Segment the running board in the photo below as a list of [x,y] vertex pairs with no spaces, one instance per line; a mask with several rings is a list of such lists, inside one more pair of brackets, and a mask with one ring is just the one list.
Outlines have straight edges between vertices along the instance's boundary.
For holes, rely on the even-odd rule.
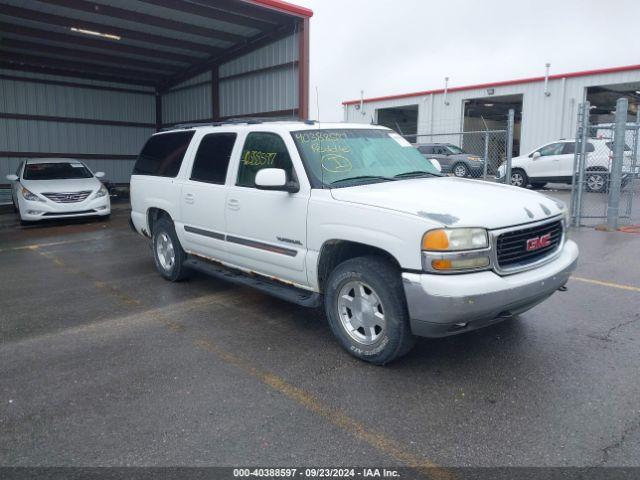
[[322,296],[318,293],[305,290],[274,280],[256,274],[252,275],[238,270],[225,267],[221,264],[189,255],[185,263],[185,266],[220,279],[244,286],[248,286],[254,288],[272,296],[304,307],[315,308],[322,306]]

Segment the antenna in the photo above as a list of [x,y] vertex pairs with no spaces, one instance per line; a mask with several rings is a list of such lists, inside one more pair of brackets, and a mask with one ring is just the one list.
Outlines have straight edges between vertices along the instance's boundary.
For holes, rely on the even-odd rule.
[[317,84],[315,87],[316,92],[317,116],[317,121],[320,122],[320,115],[319,96],[319,90]]

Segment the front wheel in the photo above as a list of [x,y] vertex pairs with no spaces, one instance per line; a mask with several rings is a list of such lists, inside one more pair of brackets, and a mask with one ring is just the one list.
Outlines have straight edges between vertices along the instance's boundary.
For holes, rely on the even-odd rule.
[[511,185],[513,186],[525,188],[528,184],[528,178],[526,174],[523,170],[519,169],[514,169],[511,173]]
[[362,360],[375,364],[382,365],[386,364],[410,351],[415,340],[410,330],[408,313],[402,285],[400,271],[387,260],[373,256],[371,257],[360,257],[348,260],[336,267],[329,277],[325,291],[325,309],[331,329],[343,347],[352,355]]
[[459,163],[453,167],[453,172],[454,176],[461,178],[467,177],[469,174],[469,170],[468,168],[465,164]]
[[186,254],[183,250],[176,235],[173,223],[165,217],[158,219],[153,227],[152,243],[154,259],[156,267],[161,276],[168,280],[173,282],[180,281],[186,278],[190,272],[184,264],[186,260]]

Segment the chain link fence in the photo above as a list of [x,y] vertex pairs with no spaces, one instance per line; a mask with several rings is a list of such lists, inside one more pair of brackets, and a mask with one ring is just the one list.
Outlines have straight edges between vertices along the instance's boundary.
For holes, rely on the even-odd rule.
[[482,130],[476,131],[409,135],[405,135],[406,139],[415,145],[427,160],[436,160],[440,166],[442,173],[459,177],[494,180],[499,168],[506,160],[508,151],[508,140],[509,136],[507,130]]
[[621,225],[640,224],[640,170],[639,145],[640,114],[635,122],[628,122],[628,99],[619,99],[616,105],[616,121],[612,124],[591,124],[589,120],[590,103],[586,102],[580,105],[578,119],[575,148],[571,204],[572,222],[574,226],[598,226],[606,223],[609,228],[614,229]]

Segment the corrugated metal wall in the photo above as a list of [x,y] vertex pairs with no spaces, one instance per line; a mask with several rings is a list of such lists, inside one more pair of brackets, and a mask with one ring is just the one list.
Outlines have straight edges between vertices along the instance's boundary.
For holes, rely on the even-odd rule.
[[[592,75],[562,79],[554,79],[549,82],[549,96],[544,96],[544,82],[538,82],[492,87],[494,91],[493,97],[516,94],[523,94],[522,117],[520,147],[522,153],[527,152],[545,143],[575,135],[577,109],[577,105],[585,100],[587,87],[634,82],[640,82],[640,70],[624,72]],[[418,134],[458,132],[462,130],[463,100],[488,97],[486,88],[480,88],[448,93],[446,106],[443,93],[438,94],[365,103],[363,110],[365,115],[353,105],[345,106],[345,120],[350,122],[367,123],[377,120],[376,110],[381,108],[396,107],[408,105],[418,105]]]
[[208,120],[212,118],[211,77],[211,72],[206,72],[178,85],[167,93],[162,96],[162,118],[163,124],[171,124],[202,120]]
[[[0,118],[0,184],[6,184],[5,176],[14,172],[28,152],[62,154],[94,154],[101,158],[83,160],[95,171],[104,171],[111,182],[128,183],[135,159],[108,158],[111,156],[137,156],[146,139],[155,132],[156,112],[155,92],[150,88],[117,84],[108,82],[23,72],[0,70],[0,114],[57,117],[63,117],[74,121],[63,121],[59,118]],[[299,55],[298,35],[294,34],[220,66],[219,71],[220,117],[228,117],[290,110],[294,115],[298,107],[298,67],[296,63]],[[211,82],[211,72],[206,72],[178,85],[162,96],[162,124],[167,125],[183,122],[209,120],[213,117]],[[139,91],[143,93],[84,88],[84,85],[108,87]],[[28,79],[77,84],[72,86],[33,82]],[[90,121],[127,122],[127,125],[92,124]],[[19,81],[1,76],[20,77]]]
[[[134,160],[113,159],[108,156],[136,155],[147,138],[154,132],[155,112],[155,100],[153,94],[124,92],[35,82],[28,79],[36,79],[66,83],[70,82],[86,85],[122,88],[132,88],[126,85],[57,76],[0,70],[0,75],[22,78],[18,80],[0,77],[0,114],[55,117],[48,119],[11,118],[0,118],[0,152],[4,153],[0,158],[0,184],[8,183],[4,179],[7,174],[14,173],[18,165],[26,157],[17,154],[8,157],[8,152],[30,152],[56,154],[95,154],[102,158],[85,160],[90,168],[105,171],[109,180],[116,183],[128,182]],[[127,125],[113,125],[82,123],[83,119],[90,121],[127,122]],[[75,119],[73,122],[62,121],[56,117]],[[140,91],[152,91],[143,87],[134,87]]]
[[[290,63],[297,61],[299,56],[298,41],[298,34],[294,34],[232,61],[220,66],[219,74],[220,80],[220,113],[221,117],[227,117],[277,111],[292,110],[298,109],[298,66]],[[271,67],[284,66],[283,68],[270,69]]]

